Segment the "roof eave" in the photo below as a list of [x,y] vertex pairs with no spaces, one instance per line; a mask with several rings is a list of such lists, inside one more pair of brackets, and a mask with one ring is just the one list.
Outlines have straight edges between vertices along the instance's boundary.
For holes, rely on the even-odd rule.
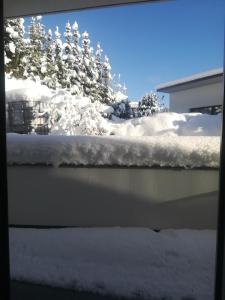
[[223,81],[223,72],[203,78],[199,78],[185,82],[174,84],[162,85],[158,85],[158,87],[156,87],[156,91],[159,92],[169,93],[189,89],[196,87],[202,86],[210,84],[218,83]]

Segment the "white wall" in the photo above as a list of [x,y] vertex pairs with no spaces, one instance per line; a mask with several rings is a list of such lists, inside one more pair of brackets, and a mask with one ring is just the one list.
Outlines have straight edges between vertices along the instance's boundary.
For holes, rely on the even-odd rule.
[[223,86],[222,82],[220,83],[209,84],[204,86],[192,88],[176,92],[170,94],[170,111],[173,112],[184,113],[189,112],[190,108],[201,107],[215,105],[222,104],[223,98]]
[[152,228],[183,228],[216,229],[217,211],[218,170],[190,170],[168,169],[114,168],[81,168],[65,167],[59,168],[35,166],[13,166],[8,168],[9,216],[10,224],[18,225],[49,226],[92,226],[96,227],[115,226],[140,226]]

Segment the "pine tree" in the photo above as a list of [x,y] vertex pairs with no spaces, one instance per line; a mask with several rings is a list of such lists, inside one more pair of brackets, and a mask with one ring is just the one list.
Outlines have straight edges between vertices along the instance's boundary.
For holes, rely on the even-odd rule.
[[61,34],[60,34],[58,26],[57,25],[55,32],[55,63],[56,81],[56,87],[60,88],[64,87],[64,79],[65,67],[62,58],[62,45]]
[[45,56],[44,60],[45,62],[46,74],[43,82],[50,88],[51,88],[55,89],[57,85],[57,81],[55,65],[55,55],[54,50],[55,46],[52,37],[52,32],[49,28],[46,40],[46,47],[44,55]]
[[72,37],[71,26],[69,22],[69,20],[66,24],[65,31],[64,35],[66,39],[66,41],[64,45],[64,52],[63,59],[65,67],[64,78],[63,86],[67,88],[69,91],[71,88],[71,80],[73,65],[74,58],[72,52],[72,48],[71,41]]
[[82,67],[81,68],[82,62],[82,60],[81,49],[79,45],[80,35],[77,22],[75,22],[72,27],[73,31],[73,39],[72,50],[73,60],[72,64],[71,81],[71,90],[72,94],[83,94],[82,81],[81,75],[81,71]]
[[121,102],[113,104],[114,112],[113,114],[117,117],[125,119],[129,119],[133,116],[133,112],[129,102],[126,98],[126,100],[122,100]]
[[25,33],[24,26],[24,19],[22,18],[15,18],[13,19],[5,19],[4,22],[4,34],[5,56],[5,69],[6,73],[11,73],[12,76],[16,78],[23,78],[23,76],[25,68],[25,54],[24,31]]
[[102,88],[101,86],[102,92],[102,102],[110,105],[113,104],[114,100],[113,95],[113,91],[111,87],[112,76],[111,73],[111,68],[108,57],[106,55],[104,61],[102,68]]
[[39,79],[43,79],[45,75],[45,70],[44,68],[44,73],[42,68],[43,60],[45,45],[45,35],[44,26],[41,22],[41,16],[36,16],[38,17],[32,17],[29,29],[29,55],[28,60],[27,71],[29,78],[35,80]]
[[99,44],[98,42],[96,51],[95,56],[95,62],[98,74],[97,81],[98,84],[102,84],[102,53],[103,51],[100,45],[100,42]]
[[151,92],[151,93],[145,95],[139,103],[138,108],[138,110],[139,116],[149,116],[159,111],[159,107],[158,98],[156,94]]
[[93,52],[93,48],[90,47],[90,43],[89,34],[85,31],[82,35],[82,54],[83,58],[82,63],[82,83],[83,87],[84,95],[90,97],[93,101],[96,100],[97,94],[97,81],[98,75],[97,68],[95,62],[95,58]]

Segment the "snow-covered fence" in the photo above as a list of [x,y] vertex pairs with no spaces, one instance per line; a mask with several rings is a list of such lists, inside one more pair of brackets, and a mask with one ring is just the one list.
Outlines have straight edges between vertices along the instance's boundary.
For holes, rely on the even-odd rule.
[[219,137],[156,137],[131,138],[119,137],[32,136],[8,135],[8,156],[9,210],[10,224],[40,226],[144,226],[152,228],[216,228],[217,194],[218,184],[219,148],[220,141]]
[[39,101],[26,101],[17,99],[17,101],[12,101],[7,103],[7,131],[17,133],[24,134],[28,134],[32,132],[39,134],[45,135],[49,133],[49,130],[47,122],[48,116],[43,113],[43,108],[42,108],[44,104]]

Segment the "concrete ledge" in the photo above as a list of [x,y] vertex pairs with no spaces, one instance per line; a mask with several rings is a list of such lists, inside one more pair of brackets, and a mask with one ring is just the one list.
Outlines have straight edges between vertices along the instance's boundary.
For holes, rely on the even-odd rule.
[[196,170],[158,169],[88,168],[59,168],[35,166],[15,166],[8,169],[9,203],[9,216],[10,224],[16,225],[47,226],[80,226],[84,227],[91,226],[96,227],[119,226],[139,226],[153,228],[177,228],[216,229],[217,210],[218,170]]
[[108,296],[104,296],[97,294],[86,292],[68,290],[60,288],[55,288],[47,286],[30,283],[21,282],[17,281],[11,281],[11,300],[41,300],[39,299],[46,300],[121,300],[125,298],[119,298]]

